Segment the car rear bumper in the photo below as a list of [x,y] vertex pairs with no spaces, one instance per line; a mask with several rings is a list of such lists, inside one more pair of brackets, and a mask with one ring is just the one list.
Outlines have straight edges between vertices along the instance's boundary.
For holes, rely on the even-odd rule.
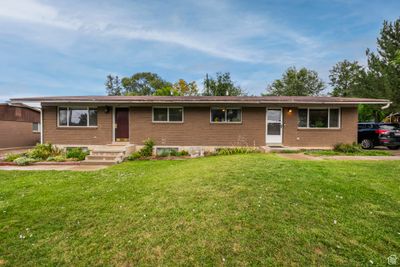
[[379,141],[380,145],[385,146],[400,146],[400,138],[394,138],[390,137],[384,138],[380,137],[382,138],[379,138]]

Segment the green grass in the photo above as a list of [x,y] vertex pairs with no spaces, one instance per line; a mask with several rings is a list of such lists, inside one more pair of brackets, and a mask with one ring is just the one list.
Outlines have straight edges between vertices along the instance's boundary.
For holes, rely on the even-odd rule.
[[352,153],[348,153],[340,152],[332,150],[309,150],[307,151],[303,151],[305,155],[322,156],[392,156],[393,154],[388,151],[372,150],[364,150]]
[[174,161],[148,161],[128,162],[97,172],[11,171],[0,171],[0,263],[11,266],[86,266],[115,265],[120,266],[157,265],[254,266],[283,265],[287,266],[332,265],[363,266],[373,261],[375,265],[386,265],[386,257],[393,254],[400,255],[400,165],[395,161],[385,162],[307,161],[283,159],[276,155],[249,154]]

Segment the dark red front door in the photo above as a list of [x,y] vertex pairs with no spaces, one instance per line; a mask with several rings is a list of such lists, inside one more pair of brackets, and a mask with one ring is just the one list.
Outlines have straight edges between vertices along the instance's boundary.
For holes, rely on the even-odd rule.
[[116,108],[115,111],[115,137],[115,141],[120,142],[129,141],[129,109],[127,108]]

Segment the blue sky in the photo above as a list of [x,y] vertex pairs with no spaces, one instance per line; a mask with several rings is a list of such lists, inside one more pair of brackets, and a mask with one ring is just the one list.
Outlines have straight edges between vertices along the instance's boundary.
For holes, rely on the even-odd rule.
[[383,20],[394,20],[399,17],[400,1],[347,1],[343,0],[309,1],[230,1],[226,0],[148,1],[105,1],[101,0],[93,1],[2,0],[0,10],[0,102],[12,97],[55,95],[105,95],[104,82],[107,74],[126,76],[143,71],[155,72],[167,80],[175,81],[181,78],[189,81],[196,80],[200,86],[205,73],[231,72],[233,79],[251,94],[257,95],[264,91],[268,83],[280,77],[283,71],[290,66],[305,67],[316,70],[324,80],[328,81],[329,69],[337,62],[344,59],[357,60],[364,64],[366,48],[376,48],[375,43]]

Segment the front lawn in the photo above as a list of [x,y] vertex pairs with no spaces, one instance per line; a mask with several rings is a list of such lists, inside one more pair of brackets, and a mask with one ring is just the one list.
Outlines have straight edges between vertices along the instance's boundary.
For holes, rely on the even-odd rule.
[[173,161],[143,161],[125,163],[97,172],[13,171],[0,171],[0,265],[21,266],[63,265],[76,266],[115,265],[119,266],[158,265],[240,265],[299,265],[386,265],[386,258],[393,254],[400,255],[400,167],[398,162],[308,161],[282,159],[276,155],[258,154],[248,154]]

